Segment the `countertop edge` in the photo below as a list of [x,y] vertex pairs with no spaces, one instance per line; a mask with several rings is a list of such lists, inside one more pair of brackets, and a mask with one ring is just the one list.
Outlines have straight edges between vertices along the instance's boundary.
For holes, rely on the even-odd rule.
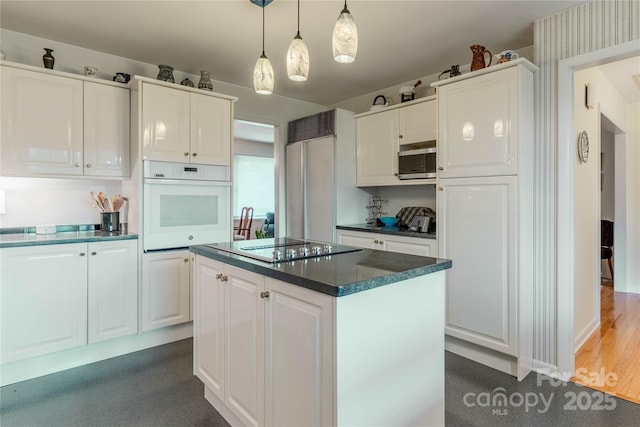
[[[0,249],[5,248],[39,246],[60,244],[83,243],[108,241],[127,240],[138,240],[138,234],[103,233],[98,231],[92,236],[59,236],[55,234],[40,236],[53,236],[49,239],[35,240],[25,240],[5,241],[7,242],[0,241]],[[9,239],[11,235],[5,235]]]
[[341,297],[387,285],[425,275],[452,268],[452,261],[443,259],[437,259],[437,263],[400,272],[395,272],[376,278],[359,281],[344,285],[336,286],[331,285],[285,272],[276,270],[273,265],[232,254],[209,247],[205,248],[201,245],[190,246],[191,252],[240,268],[269,277],[280,280],[335,297]]
[[437,239],[436,234],[428,233],[422,233],[414,232],[406,230],[400,230],[396,227],[376,227],[368,226],[365,224],[354,224],[350,225],[337,225],[335,229],[372,233],[395,235],[399,236],[422,239],[429,239],[433,240]]

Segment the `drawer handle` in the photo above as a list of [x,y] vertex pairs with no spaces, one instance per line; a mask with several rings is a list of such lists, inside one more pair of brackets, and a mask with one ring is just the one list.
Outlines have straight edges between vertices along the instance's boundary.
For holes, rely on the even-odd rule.
[[184,154],[185,157],[188,157],[189,155],[188,151],[187,153],[186,151]]
[[378,244],[380,242],[377,240],[378,239],[374,240],[374,244]]
[[95,252],[91,252],[92,257],[93,256],[97,255],[97,253]]
[[79,256],[83,256],[87,255],[83,252],[79,253]]
[[270,295],[268,291],[264,291],[260,293],[260,296],[263,298],[269,298]]
[[384,244],[384,241],[380,240],[379,243],[380,244]]
[[193,153],[192,156],[195,157],[197,156],[197,153]]

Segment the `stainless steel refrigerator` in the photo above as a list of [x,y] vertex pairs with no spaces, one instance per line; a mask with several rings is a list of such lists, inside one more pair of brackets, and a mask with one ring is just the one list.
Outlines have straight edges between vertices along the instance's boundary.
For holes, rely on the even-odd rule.
[[369,193],[356,187],[356,160],[355,121],[353,113],[342,109],[337,109],[289,122],[288,129],[288,143],[286,147],[286,212],[287,236],[335,243],[336,225],[360,224],[366,222]]

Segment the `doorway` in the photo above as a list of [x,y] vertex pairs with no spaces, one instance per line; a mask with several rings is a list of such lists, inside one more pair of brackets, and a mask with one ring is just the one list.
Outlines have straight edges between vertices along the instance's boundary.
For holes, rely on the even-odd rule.
[[[251,240],[266,237],[273,237],[275,232],[275,225],[274,220],[278,204],[277,195],[277,178],[276,163],[277,159],[276,138],[277,127],[270,124],[238,119],[234,119],[234,134],[232,178],[233,188],[232,201],[233,225],[235,230],[245,227],[249,228],[246,238]],[[246,211],[250,212],[250,218],[246,218],[241,214]]]
[[[575,375],[575,350],[600,324],[600,294],[594,282],[599,284],[599,259],[597,246],[586,258],[580,252],[578,243],[584,235],[597,242],[600,234],[595,225],[599,223],[600,206],[595,204],[596,214],[582,211],[575,201],[585,189],[581,187],[582,182],[575,177],[580,174],[580,165],[576,158],[576,137],[579,129],[575,129],[573,117],[580,106],[574,101],[574,72],[598,65],[611,63],[640,55],[640,50],[637,43],[630,42],[594,52],[559,61],[558,70],[558,196],[557,225],[558,232],[557,243],[557,261],[558,305],[566,314],[559,318],[558,331],[558,368],[561,374],[571,376]],[[591,268],[591,264],[597,266],[593,275],[593,268],[586,276],[588,290],[594,297],[595,304],[589,307],[593,315],[595,309],[595,320],[578,332],[575,320],[576,310],[584,308],[578,306],[576,298],[578,287],[583,283],[581,275],[584,267]],[[633,218],[629,218],[630,232],[637,241],[638,201],[633,199]],[[592,227],[580,227],[576,220],[580,219],[582,215],[588,215]],[[631,256],[637,252],[638,242],[624,242],[616,241],[616,246],[623,245],[633,248]],[[618,203],[618,187],[630,194],[626,185],[616,182],[616,203]],[[633,147],[633,157],[638,158],[638,149]],[[621,257],[614,268],[621,270]],[[599,141],[599,127],[593,135]],[[616,206],[615,214],[617,219],[621,214]],[[637,180],[630,185],[637,191]],[[595,191],[600,186],[595,184],[590,191]],[[637,280],[637,270],[634,274],[634,280]],[[623,271],[631,271],[628,267]]]

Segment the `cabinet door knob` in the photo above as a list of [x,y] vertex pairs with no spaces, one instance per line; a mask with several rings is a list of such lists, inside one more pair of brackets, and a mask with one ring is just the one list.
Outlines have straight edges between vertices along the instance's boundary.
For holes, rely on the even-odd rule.
[[439,166],[438,169],[439,170],[441,171],[445,169],[441,166]]
[[374,244],[376,244],[380,242],[376,239],[375,241],[374,239]]
[[83,256],[87,255],[83,252],[79,253],[79,256]]
[[195,157],[197,156],[197,153],[193,153],[192,156]]
[[189,262],[189,258],[185,258],[182,260],[186,263]]
[[268,291],[264,291],[260,293],[260,296],[263,298],[268,298],[270,295]]
[[443,191],[443,187],[438,187],[439,192],[440,191]]
[[394,173],[394,176],[398,176],[398,173]]
[[94,251],[95,252],[91,252],[91,255],[94,256],[98,254]]
[[189,155],[188,151],[187,153],[186,151],[184,154],[185,157],[188,157]]
[[399,135],[399,138],[402,139],[403,137],[403,135]]
[[86,168],[91,168],[92,166],[92,164],[88,164],[87,163]]
[[228,281],[228,276],[224,275],[221,275],[221,281],[226,282]]
[[75,163],[75,167],[80,167],[83,165],[80,163]]
[[219,274],[216,274],[216,278],[217,280],[221,280],[221,279],[223,275],[221,273],[217,273]]
[[384,244],[384,241],[380,240],[379,243],[380,244]]

